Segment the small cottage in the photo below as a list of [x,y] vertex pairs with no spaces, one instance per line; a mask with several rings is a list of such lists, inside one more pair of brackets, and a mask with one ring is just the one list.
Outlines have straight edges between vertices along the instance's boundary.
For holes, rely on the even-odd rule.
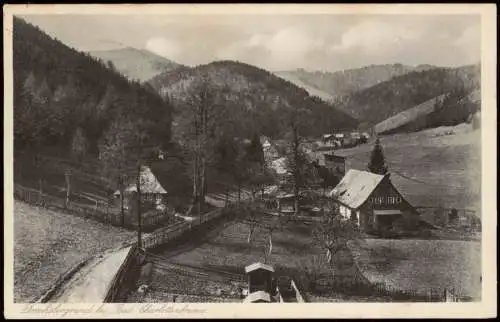
[[384,175],[380,175],[365,171],[350,169],[341,181],[329,194],[330,197],[338,208],[341,216],[347,219],[354,220],[361,229],[366,232],[374,232],[394,229],[398,229],[398,224],[402,224],[406,228],[410,228],[415,226],[419,215],[415,209],[401,194],[392,183],[389,174]]
[[[153,206],[159,210],[162,210],[164,201],[167,195],[167,192],[160,183],[149,167],[142,165],[140,175],[140,185],[141,199],[145,204],[148,203]],[[128,210],[134,207],[130,204],[134,200],[137,193],[137,186],[135,182],[132,182],[124,191],[125,196],[124,201],[125,209]],[[115,199],[117,204],[121,203],[120,202],[120,195],[121,193],[118,189],[114,194]]]

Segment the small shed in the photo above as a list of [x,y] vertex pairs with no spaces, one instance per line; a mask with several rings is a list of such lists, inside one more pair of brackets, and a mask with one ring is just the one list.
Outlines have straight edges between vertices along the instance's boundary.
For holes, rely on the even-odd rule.
[[273,283],[274,267],[258,262],[253,264],[252,264],[245,267],[245,272],[248,277],[248,290],[249,294],[260,291],[268,292],[268,295],[273,293]]
[[295,210],[295,194],[289,193],[287,194],[283,194],[279,195],[276,197],[277,207],[279,212],[294,212]]

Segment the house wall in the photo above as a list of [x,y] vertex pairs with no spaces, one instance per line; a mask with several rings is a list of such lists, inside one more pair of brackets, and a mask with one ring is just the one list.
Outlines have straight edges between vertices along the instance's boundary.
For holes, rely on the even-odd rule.
[[416,225],[418,218],[418,213],[403,197],[392,184],[389,180],[385,179],[373,192],[365,203],[357,209],[350,209],[343,205],[339,205],[339,211],[344,218],[350,218],[358,222],[359,227],[367,232],[380,229],[374,214],[374,210],[400,210],[402,214],[401,216],[405,228],[410,229],[417,226]]
[[329,158],[326,154],[324,157],[325,163],[325,167],[327,167],[333,174],[338,173],[345,175],[345,159]]

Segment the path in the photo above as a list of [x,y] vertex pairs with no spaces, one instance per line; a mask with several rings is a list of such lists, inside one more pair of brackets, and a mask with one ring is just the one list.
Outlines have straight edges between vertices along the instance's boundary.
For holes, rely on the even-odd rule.
[[80,270],[49,300],[49,302],[68,303],[103,303],[108,290],[109,286],[129,252],[130,246],[116,251],[107,253],[92,260],[84,267]]

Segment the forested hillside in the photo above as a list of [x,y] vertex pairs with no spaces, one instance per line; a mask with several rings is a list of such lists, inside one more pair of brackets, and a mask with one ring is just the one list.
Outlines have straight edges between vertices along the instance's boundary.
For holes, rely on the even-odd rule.
[[303,89],[289,82],[284,80],[265,70],[239,62],[229,61],[219,61],[191,68],[182,67],[170,72],[162,74],[154,78],[149,82],[162,96],[171,100],[177,108],[176,121],[180,125],[185,117],[185,113],[191,113],[189,107],[192,103],[192,99],[199,93],[200,83],[206,83],[205,90],[210,92],[219,116],[217,121],[220,127],[227,129],[232,126],[236,136],[250,138],[256,133],[276,138],[282,137],[287,131],[288,126],[285,114],[289,111],[299,107],[307,111],[302,121],[312,125],[305,128],[304,135],[320,135],[336,129],[356,127],[357,123],[355,119],[331,105],[316,97],[312,97]]
[[132,133],[140,134],[150,143],[166,144],[171,138],[171,105],[167,103],[151,88],[128,80],[114,70],[108,68],[105,63],[94,59],[85,53],[75,51],[57,40],[50,37],[38,28],[15,16],[13,29],[14,105],[14,143],[16,152],[24,150],[57,153],[62,156],[75,155],[79,157],[97,156],[101,147],[108,142],[107,138],[116,134],[116,130],[125,127]]
[[412,72],[401,76],[395,77],[387,81],[343,97],[338,102],[345,111],[349,111],[362,122],[367,125],[374,125],[401,112],[418,105],[440,95],[446,94],[451,92],[464,93],[466,95],[480,88],[480,65],[472,65],[458,68],[439,68],[416,72]]

